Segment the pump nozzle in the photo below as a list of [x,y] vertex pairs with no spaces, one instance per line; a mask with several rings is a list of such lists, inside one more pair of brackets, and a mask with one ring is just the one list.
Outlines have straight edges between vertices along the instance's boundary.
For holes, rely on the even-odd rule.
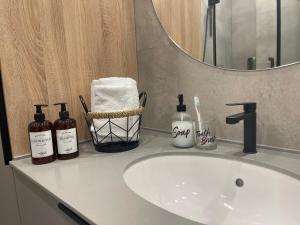
[[54,104],[55,106],[60,105],[61,107],[61,112],[60,110],[59,114],[60,119],[68,119],[69,117],[69,113],[66,109],[66,104],[68,104],[64,102],[62,103],[56,103]]
[[36,113],[34,115],[34,120],[38,122],[43,122],[45,119],[45,115],[42,111],[42,107],[46,107],[49,105],[43,104],[37,104],[33,106],[37,107],[36,108]]
[[179,94],[181,95],[178,95],[179,105],[177,105],[177,112],[185,112],[186,110],[186,105],[183,104],[183,100],[184,102],[183,98],[183,94]]

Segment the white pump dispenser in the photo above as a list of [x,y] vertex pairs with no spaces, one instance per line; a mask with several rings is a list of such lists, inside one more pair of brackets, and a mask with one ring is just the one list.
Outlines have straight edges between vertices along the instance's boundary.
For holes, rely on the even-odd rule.
[[172,129],[172,144],[176,147],[184,148],[193,147],[194,145],[194,129],[193,122],[190,115],[186,112],[186,105],[183,104],[183,96],[181,93],[179,96],[178,94],[179,104],[177,107],[177,113],[173,116]]

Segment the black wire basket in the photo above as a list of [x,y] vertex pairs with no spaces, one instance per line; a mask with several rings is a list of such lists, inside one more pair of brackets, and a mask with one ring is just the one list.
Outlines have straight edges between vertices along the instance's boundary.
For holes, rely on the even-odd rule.
[[[100,152],[111,153],[122,152],[134,149],[139,146],[140,131],[142,119],[142,114],[143,114],[147,99],[147,95],[146,92],[141,92],[139,95],[140,103],[140,107],[137,109],[127,111],[113,112],[90,112],[88,109],[82,96],[78,96],[85,112],[85,119],[91,135],[96,151]],[[107,121],[99,127],[95,125],[98,120]],[[120,126],[117,122],[118,120],[122,120],[124,126]],[[124,134],[123,135],[119,135],[114,131],[117,129]]]

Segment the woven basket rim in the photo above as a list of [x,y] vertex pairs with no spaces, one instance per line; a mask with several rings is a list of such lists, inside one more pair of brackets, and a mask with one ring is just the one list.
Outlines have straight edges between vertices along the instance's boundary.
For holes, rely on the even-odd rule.
[[144,106],[143,108],[142,106],[137,109],[124,111],[110,112],[90,112],[86,113],[85,117],[90,120],[93,119],[103,119],[108,118],[106,119],[113,118],[121,118],[125,117],[134,116],[142,115],[144,111]]

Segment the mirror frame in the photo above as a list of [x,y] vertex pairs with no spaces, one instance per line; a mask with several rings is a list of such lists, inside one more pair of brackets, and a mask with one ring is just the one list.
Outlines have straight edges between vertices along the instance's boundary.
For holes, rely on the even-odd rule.
[[188,52],[179,46],[173,39],[165,29],[163,26],[161,21],[158,16],[154,5],[153,0],[150,0],[151,2],[153,12],[161,28],[165,33],[167,36],[169,40],[176,48],[182,52],[191,59],[204,65],[208,66],[212,68],[218,69],[226,71],[245,72],[249,72],[253,73],[254,72],[275,70],[284,68],[299,64],[300,64],[300,61],[295,62],[271,68],[267,68],[252,70],[245,70],[235,69],[220,67],[209,64],[205,62],[199,61],[201,60],[196,59],[189,54],[188,53]]

